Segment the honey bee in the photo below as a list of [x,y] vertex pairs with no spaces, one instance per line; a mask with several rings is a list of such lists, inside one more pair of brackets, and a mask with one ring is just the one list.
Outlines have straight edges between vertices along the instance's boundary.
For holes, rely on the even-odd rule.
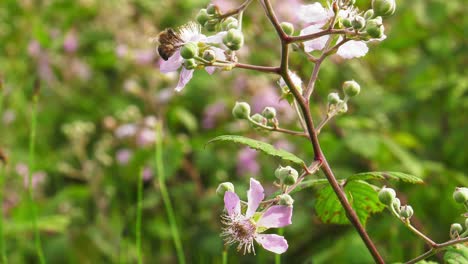
[[168,28],[158,34],[158,41],[159,45],[158,48],[158,52],[161,57],[162,58],[167,61],[169,57],[171,57],[180,46],[183,41],[179,36],[179,35],[176,31],[171,28]]

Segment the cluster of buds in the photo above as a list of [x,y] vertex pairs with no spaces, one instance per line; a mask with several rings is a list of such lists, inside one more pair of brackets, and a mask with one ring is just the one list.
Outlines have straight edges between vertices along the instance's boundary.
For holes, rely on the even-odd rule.
[[[362,13],[349,12],[347,17],[340,19],[342,27],[354,30],[363,39],[381,39],[384,35],[384,28],[382,20],[382,17],[390,16],[394,13],[396,8],[396,4],[394,0],[373,0],[372,3],[372,8]],[[353,6],[348,4],[347,6]]]
[[394,189],[385,187],[384,187],[379,191],[378,195],[379,201],[384,204],[388,206],[394,215],[400,218],[406,222],[412,217],[414,213],[413,209],[410,205],[406,205],[402,206],[400,200],[396,197],[396,193]]
[[226,18],[221,15],[217,6],[210,3],[206,8],[200,10],[196,17],[196,21],[203,26],[203,28],[210,32],[220,31],[225,32],[224,36],[222,39],[223,44],[230,50],[234,51],[238,50],[243,46],[244,42],[244,37],[240,29],[240,24],[237,18],[231,16]]
[[343,92],[345,96],[341,99],[339,94],[335,92],[329,94],[327,98],[328,104],[328,111],[327,113],[329,117],[342,113],[346,113],[348,109],[347,102],[350,98],[355,96],[359,94],[360,90],[360,85],[353,80],[349,81],[345,81],[342,86]]
[[298,171],[291,167],[292,166],[288,166],[284,167],[280,166],[275,170],[275,177],[279,180],[279,184],[282,185],[289,186],[294,185],[297,181],[299,174],[298,176]]
[[232,112],[233,116],[238,119],[244,119],[250,122],[251,125],[255,128],[264,128],[270,124],[276,126],[278,125],[278,121],[276,117],[278,113],[274,107],[265,107],[261,114],[260,113],[256,113],[251,116],[251,108],[249,104],[245,102],[236,102],[235,106],[233,107]]

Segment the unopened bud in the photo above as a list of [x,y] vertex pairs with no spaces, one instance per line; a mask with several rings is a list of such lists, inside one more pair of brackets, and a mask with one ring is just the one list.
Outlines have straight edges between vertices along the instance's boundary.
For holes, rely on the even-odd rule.
[[285,34],[289,35],[293,35],[294,33],[294,25],[292,23],[286,22],[282,22],[280,25],[283,30],[285,33]]
[[368,20],[374,16],[374,10],[370,9],[368,10],[364,13],[364,17],[367,21]]
[[197,67],[197,63],[196,63],[195,59],[188,59],[184,60],[183,66],[188,70],[192,70],[196,68]]
[[244,37],[242,32],[236,29],[229,29],[227,33],[223,38],[223,43],[231,50],[239,50],[243,45],[244,41]]
[[354,29],[359,30],[363,28],[364,28],[365,24],[366,24],[366,20],[363,17],[359,16],[355,16],[352,22],[352,25]]
[[468,200],[468,188],[464,187],[457,187],[454,192],[453,195],[454,200],[458,203],[466,203]]
[[459,237],[459,234],[461,234],[463,230],[463,229],[462,225],[458,223],[455,223],[451,225],[450,230],[450,237],[453,239]]
[[298,171],[293,168],[289,166],[283,167],[280,166],[275,172],[275,176],[279,179],[281,183],[289,186],[295,184],[297,180],[298,176]]
[[342,86],[344,93],[349,97],[353,97],[359,94],[360,90],[360,85],[356,82],[353,80],[349,81],[345,81]]
[[278,196],[279,200],[279,205],[281,205],[292,206],[294,202],[294,200],[290,195],[286,194],[283,194]]
[[401,202],[398,198],[394,198],[394,199],[391,205],[395,210],[398,214],[400,212],[401,206]]
[[396,196],[396,192],[392,188],[388,188],[384,187],[379,191],[378,196],[380,202],[386,205],[391,205],[393,202]]
[[414,212],[411,206],[409,205],[405,205],[400,208],[400,216],[405,219],[410,219],[414,213]]
[[202,58],[207,61],[210,62],[214,62],[216,59],[216,53],[212,50],[208,49],[210,50],[205,50],[203,53]]
[[198,13],[196,17],[196,21],[203,26],[210,18],[209,14],[208,14],[206,9],[201,9]]
[[381,19],[373,19],[369,20],[366,26],[366,31],[369,36],[373,38],[380,38],[383,36],[384,32],[384,27],[381,21]]
[[268,119],[272,119],[276,117],[276,109],[272,107],[265,107],[265,108],[262,113],[263,116]]
[[341,100],[338,93],[334,92],[336,93],[330,93],[328,96],[327,101],[328,99],[328,104],[333,105],[334,105],[341,101]]
[[222,30],[227,31],[231,29],[237,29],[239,24],[237,19],[233,17],[229,17],[223,21],[221,25]]
[[206,21],[204,25],[204,27],[207,31],[212,32],[216,31],[216,26],[217,26],[219,21],[216,19],[211,19],[207,21]]
[[252,115],[251,119],[256,123],[258,124],[265,125],[267,124],[267,119],[265,117],[260,114],[256,113],[257,114]]
[[213,4],[209,4],[207,7],[207,9],[206,9],[208,14],[212,15],[216,15],[219,14],[219,10],[218,6],[217,6]]
[[185,59],[191,59],[198,55],[198,47],[196,43],[192,42],[187,42],[182,48],[180,52],[181,56]]
[[220,197],[223,198],[225,194],[227,191],[234,192],[235,189],[233,184],[230,182],[224,182],[220,184],[219,185],[216,190],[216,194]]
[[245,102],[236,102],[235,106],[233,108],[232,113],[235,118],[240,119],[247,119],[249,118],[251,109],[249,104]]
[[396,4],[395,0],[373,0],[372,3],[372,8],[374,11],[375,15],[380,16],[389,16],[393,14],[395,12],[396,8]]
[[352,24],[350,20],[346,18],[342,19],[341,21],[344,27],[345,26],[347,28],[348,28],[352,27]]

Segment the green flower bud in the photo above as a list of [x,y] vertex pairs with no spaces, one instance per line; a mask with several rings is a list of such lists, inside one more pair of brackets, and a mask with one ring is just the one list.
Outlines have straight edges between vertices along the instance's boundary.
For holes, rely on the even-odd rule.
[[344,27],[348,28],[352,27],[352,24],[350,20],[346,18],[342,19],[341,21]]
[[198,13],[196,17],[196,21],[203,26],[210,18],[209,14],[208,14],[206,9],[201,9]]
[[229,17],[223,21],[221,25],[222,30],[227,31],[231,29],[237,29],[239,24],[237,19],[233,17]]
[[284,32],[288,35],[293,35],[294,33],[294,25],[292,23],[286,22],[282,22],[280,25]]
[[378,196],[380,202],[386,205],[391,205],[393,202],[396,196],[396,192],[392,188],[388,188],[384,187],[379,191]]
[[360,85],[356,82],[353,80],[349,81],[345,81],[342,86],[344,93],[349,97],[353,97],[359,94],[360,90]]
[[220,184],[219,185],[216,190],[216,194],[220,197],[223,198],[225,194],[227,191],[234,192],[235,189],[233,184],[230,182],[224,182]]
[[212,15],[216,15],[219,14],[219,9],[216,5],[212,4],[210,4],[206,7],[208,8],[206,9],[208,14]]
[[198,47],[196,43],[192,42],[187,42],[182,48],[180,52],[181,56],[185,59],[191,59],[198,55]]
[[281,205],[292,206],[294,202],[294,200],[290,195],[286,194],[283,194],[278,196],[279,200],[279,205]]
[[272,119],[276,117],[276,109],[272,107],[265,107],[265,108],[262,113],[263,116],[268,119]]
[[410,219],[414,213],[414,212],[411,206],[409,205],[405,205],[400,208],[400,216],[405,219]]
[[370,9],[368,10],[364,13],[364,17],[367,21],[368,20],[374,16],[374,10]]
[[195,59],[186,59],[188,60],[184,60],[184,64],[183,65],[186,69],[191,70],[196,68],[197,67],[197,63],[196,63]]
[[468,200],[468,188],[464,187],[457,187],[454,192],[453,195],[454,200],[458,203],[466,203]]
[[232,113],[235,118],[240,119],[248,119],[250,115],[250,106],[248,103],[244,102],[236,102],[235,106],[233,108]]
[[372,8],[374,11],[375,15],[380,16],[389,16],[393,14],[395,12],[396,8],[396,4],[395,0],[373,0],[372,3]]
[[458,223],[455,223],[451,225],[450,230],[450,236],[452,239],[456,238],[462,233],[463,229],[462,225]]
[[240,49],[243,45],[244,41],[244,37],[242,32],[236,29],[231,29],[229,30],[228,30],[226,35],[223,38],[223,43],[231,50],[236,50]]
[[210,62],[214,62],[216,59],[216,53],[212,50],[208,49],[203,52],[202,58],[207,61]]
[[264,125],[268,124],[267,123],[267,119],[263,116],[257,113],[255,114],[250,118],[257,123]]
[[365,24],[366,24],[366,20],[363,17],[359,16],[355,16],[352,22],[352,25],[354,29],[359,30],[363,28],[364,28]]
[[328,104],[333,105],[334,105],[341,101],[341,100],[338,93],[334,92],[336,93],[330,93],[328,96],[327,101],[328,99]]
[[216,31],[216,26],[217,26],[219,21],[216,19],[211,19],[207,21],[204,25],[204,27],[207,31],[212,32]]
[[369,36],[373,38],[380,38],[383,36],[384,32],[384,27],[381,21],[381,19],[372,19],[368,21],[366,27],[366,31]]
[[298,171],[293,168],[289,166],[283,167],[280,166],[275,172],[275,176],[279,179],[281,183],[289,186],[295,184],[297,180],[298,176]]

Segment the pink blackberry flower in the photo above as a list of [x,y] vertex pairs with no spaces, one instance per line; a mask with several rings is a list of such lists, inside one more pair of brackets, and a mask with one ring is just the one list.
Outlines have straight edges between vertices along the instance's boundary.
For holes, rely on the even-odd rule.
[[242,212],[240,198],[233,192],[227,191],[224,196],[224,200],[226,212],[222,217],[222,222],[224,226],[221,236],[224,237],[226,245],[238,244],[237,251],[243,250],[243,254],[253,252],[255,255],[254,240],[267,250],[279,254],[283,253],[288,249],[288,244],[284,237],[274,234],[261,234],[270,228],[279,228],[291,224],[292,210],[292,206],[278,205],[272,206],[268,208],[263,212],[256,212],[260,204],[264,198],[264,190],[261,184],[256,179],[250,178],[250,188],[247,193],[248,197],[247,207],[244,215]]

